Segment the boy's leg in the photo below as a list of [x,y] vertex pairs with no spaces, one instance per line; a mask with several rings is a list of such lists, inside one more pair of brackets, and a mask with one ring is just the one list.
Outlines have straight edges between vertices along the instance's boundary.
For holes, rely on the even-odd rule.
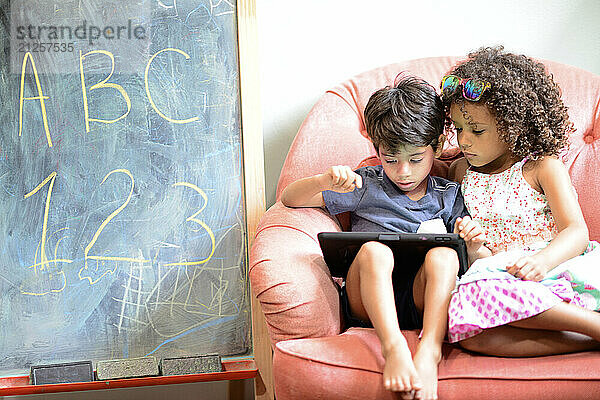
[[413,295],[416,307],[423,314],[423,325],[422,336],[413,360],[424,385],[420,398],[427,399],[437,399],[437,381],[438,365],[441,359],[441,346],[447,331],[448,309],[451,293],[455,286],[459,265],[457,253],[452,249],[444,247],[437,247],[428,251],[422,266],[416,276],[413,287]]
[[350,267],[346,280],[346,290],[351,311],[354,316],[366,321],[370,320],[380,340],[385,363],[383,374],[384,385],[387,389],[407,393],[420,389],[422,385],[413,363],[411,353],[399,327],[395,303],[394,290],[392,284],[392,273],[394,265],[393,252],[386,245],[376,242],[368,242],[362,246]]
[[558,354],[588,350],[600,347],[600,314],[565,302],[561,302],[555,306],[535,316],[511,323],[510,326],[503,326],[487,330],[480,334],[461,342],[461,346],[470,350],[492,355],[521,357],[526,356],[536,356]]

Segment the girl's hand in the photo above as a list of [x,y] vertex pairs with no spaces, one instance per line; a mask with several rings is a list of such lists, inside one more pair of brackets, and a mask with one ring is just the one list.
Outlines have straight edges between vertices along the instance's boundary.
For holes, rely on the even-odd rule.
[[469,259],[469,264],[473,263],[476,259],[486,257],[491,255],[491,252],[484,245],[486,239],[485,234],[479,223],[468,216],[461,218],[457,218],[454,229],[454,233],[458,233],[465,241],[467,247],[467,251]]
[[512,265],[507,267],[507,272],[522,280],[541,281],[546,275],[548,271],[547,268],[547,264],[543,262],[540,257],[532,256],[523,257],[518,260]]
[[468,216],[461,218],[457,218],[454,229],[454,233],[458,233],[460,237],[464,239],[468,248],[469,252],[476,251],[484,244],[485,240],[485,234],[479,223]]
[[362,188],[362,177],[347,166],[334,166],[329,168],[325,174],[323,175],[325,179],[325,190],[330,190],[341,193],[351,192],[357,188]]

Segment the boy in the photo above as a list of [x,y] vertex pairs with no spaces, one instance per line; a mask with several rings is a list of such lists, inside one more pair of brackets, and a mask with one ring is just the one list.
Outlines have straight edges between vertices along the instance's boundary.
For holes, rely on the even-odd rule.
[[[444,113],[441,100],[433,88],[424,81],[413,77],[404,77],[393,87],[387,87],[373,93],[365,109],[365,123],[368,134],[383,165],[361,168],[355,171],[345,166],[333,166],[325,173],[301,179],[289,185],[282,193],[282,204],[291,207],[324,207],[332,214],[350,211],[352,231],[386,231],[405,232],[430,231],[457,232],[466,240],[470,260],[477,258],[484,240],[482,230],[468,215],[457,183],[429,175],[434,159],[441,154],[444,142]],[[446,332],[448,303],[454,286],[459,265],[456,251],[443,247],[432,248],[421,260],[405,260],[394,269],[394,255],[390,248],[378,242],[369,242],[362,246],[351,264],[341,293],[342,309],[350,323],[361,326],[373,326],[380,340],[385,363],[383,374],[384,386],[389,390],[402,392],[403,398],[437,399],[437,367],[441,358],[441,345]],[[422,336],[413,359],[401,329],[422,328]]]

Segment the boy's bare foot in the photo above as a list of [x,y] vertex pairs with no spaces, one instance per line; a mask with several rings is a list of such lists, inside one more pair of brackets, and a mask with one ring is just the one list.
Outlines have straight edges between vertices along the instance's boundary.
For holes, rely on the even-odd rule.
[[385,359],[385,364],[383,372],[383,379],[384,387],[388,390],[399,392],[403,392],[407,394],[422,388],[422,384],[412,359],[410,351],[406,345],[392,346],[388,350],[383,350],[383,355]]
[[413,359],[415,368],[423,384],[422,389],[415,394],[415,399],[430,400],[434,400],[438,399],[437,391],[438,377],[438,365],[441,359],[438,351],[432,351],[424,346],[423,347],[419,346]]

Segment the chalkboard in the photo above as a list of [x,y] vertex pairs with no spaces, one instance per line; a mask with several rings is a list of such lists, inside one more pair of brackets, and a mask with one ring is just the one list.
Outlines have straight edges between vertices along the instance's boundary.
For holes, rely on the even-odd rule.
[[247,276],[247,248],[236,14],[236,2],[221,0],[143,0],[134,2],[113,0],[2,1],[0,117],[0,375],[22,374],[33,364],[112,359],[152,355],[158,358],[208,353],[227,355],[247,353],[250,349],[251,323]]

